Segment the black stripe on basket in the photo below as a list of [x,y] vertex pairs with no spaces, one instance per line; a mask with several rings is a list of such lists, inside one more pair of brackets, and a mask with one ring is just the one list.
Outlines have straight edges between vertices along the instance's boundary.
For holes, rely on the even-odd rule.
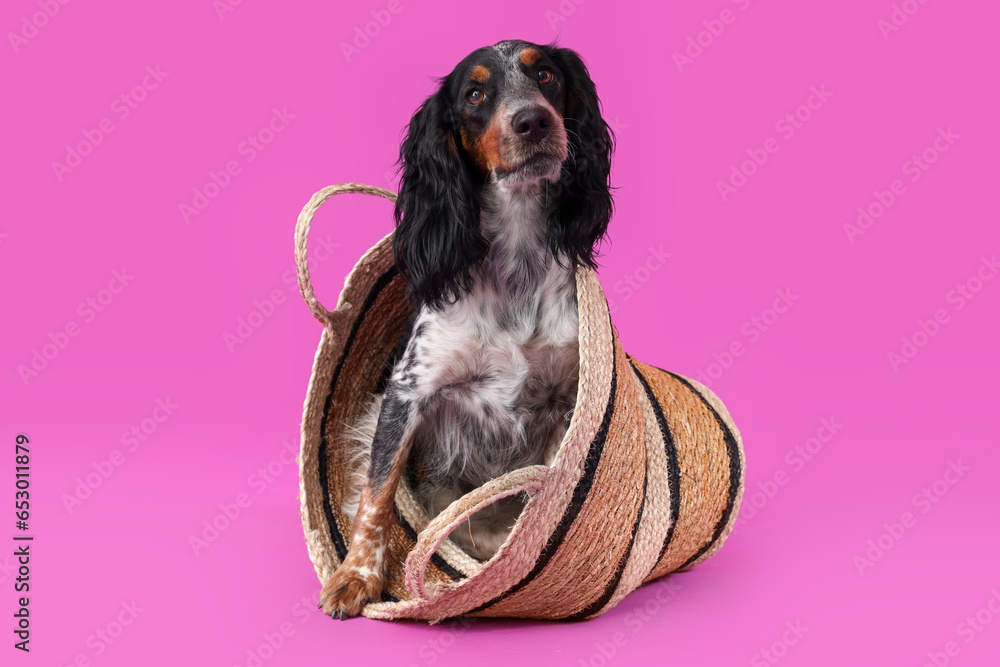
[[531,571],[516,584],[494,598],[465,613],[469,614],[481,611],[522,589],[533,580],[551,559],[562,543],[570,527],[582,508],[592,486],[595,474],[602,455],[614,409],[617,385],[616,351],[612,339],[612,364],[611,383],[608,401],[604,415],[598,431],[590,445],[584,466],[584,471],[574,490],[573,495],[559,523],[549,538]]
[[[465,578],[465,574],[455,568],[436,552],[432,556],[432,561],[453,580],[459,580]],[[405,532],[416,544],[417,541],[417,532],[408,522],[394,502],[393,510]]]
[[732,433],[719,414],[702,394],[686,379],[669,371],[665,371],[682,383],[700,399],[713,416],[723,433],[730,464],[729,486],[727,503],[710,540],[690,558],[676,569],[680,570],[686,568],[711,548],[719,538],[728,523],[733,511],[742,473],[742,468],[739,456],[739,448]]
[[327,451],[327,434],[329,414],[335,389],[345,360],[348,355],[365,315],[384,288],[388,285],[398,272],[394,265],[390,270],[378,279],[366,299],[343,347],[340,359],[333,373],[328,394],[325,400],[323,414],[320,427],[320,442],[318,452],[319,479],[323,494],[323,507],[333,543],[340,561],[343,562],[347,554],[347,546],[334,518],[329,491],[329,480],[328,476],[329,458]]
[[[331,540],[342,563],[348,552],[346,543],[334,517],[329,490],[327,441],[326,437],[330,410],[337,383],[345,361],[350,352],[365,317],[382,291],[386,288],[399,273],[397,267],[393,266],[378,279],[367,296],[354,323],[343,348],[342,354],[331,379],[330,390],[326,398],[320,430],[320,442],[318,454],[319,476],[320,485],[323,490],[323,508],[330,532]],[[465,578],[465,575],[450,565],[436,552],[431,558],[434,564],[454,580]],[[406,532],[416,541],[416,533],[405,521],[401,521]],[[383,593],[383,601],[399,601],[390,595]],[[402,517],[394,503],[393,509],[397,516]]]
[[[660,562],[667,550],[672,539],[679,515],[680,493],[680,476],[676,448],[673,437],[661,406],[652,389],[643,375],[633,364],[633,369],[643,388],[652,407],[663,439],[668,469],[668,484],[670,496],[670,524],[654,567]],[[628,360],[632,365],[632,358]]]
[[631,531],[630,541],[626,550],[618,564],[615,574],[606,586],[603,594],[582,610],[566,617],[566,620],[581,620],[597,612],[606,605],[618,587],[626,566],[629,561],[636,537],[643,515],[645,507],[648,478],[644,471],[643,489],[641,503]]

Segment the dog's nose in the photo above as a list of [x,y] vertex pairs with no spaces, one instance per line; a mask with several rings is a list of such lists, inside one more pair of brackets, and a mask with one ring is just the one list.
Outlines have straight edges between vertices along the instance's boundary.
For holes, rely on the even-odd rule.
[[547,110],[540,106],[536,106],[519,111],[512,119],[513,128],[516,133],[526,140],[532,143],[537,143],[541,141],[548,135],[552,122],[551,116]]

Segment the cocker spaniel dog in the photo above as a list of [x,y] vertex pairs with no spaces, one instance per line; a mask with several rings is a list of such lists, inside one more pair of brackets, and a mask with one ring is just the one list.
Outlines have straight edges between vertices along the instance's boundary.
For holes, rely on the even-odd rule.
[[[401,182],[395,210],[394,257],[416,309],[395,353],[384,390],[373,398],[370,414],[357,425],[356,488],[345,509],[354,523],[347,557],[320,592],[323,612],[341,618],[359,614],[367,602],[380,599],[384,580],[384,556],[397,484],[405,473],[426,513],[433,518],[456,499],[493,478],[523,466],[550,463],[564,435],[576,402],[579,361],[575,267],[595,265],[595,246],[604,236],[613,210],[609,177],[615,137],[601,115],[596,88],[581,57],[570,49],[507,40],[473,52],[440,82],[440,88],[414,113],[400,151]],[[451,536],[471,556],[487,560],[504,541],[526,502],[514,495],[483,509]]]

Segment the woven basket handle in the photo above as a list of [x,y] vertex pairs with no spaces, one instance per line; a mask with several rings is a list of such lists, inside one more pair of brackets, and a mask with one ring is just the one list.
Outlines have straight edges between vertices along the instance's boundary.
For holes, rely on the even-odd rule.
[[298,218],[295,231],[295,255],[300,292],[315,317],[327,328],[332,325],[331,314],[316,298],[310,278],[307,257],[307,240],[312,218],[323,203],[332,196],[345,193],[359,193],[376,196],[395,202],[396,194],[392,191],[377,187],[356,183],[345,183],[326,187],[315,193],[302,210]]
[[435,517],[419,534],[417,543],[408,555],[405,567],[405,582],[407,589],[417,598],[425,600],[428,596],[425,586],[426,570],[431,557],[443,541],[463,522],[476,512],[502,498],[524,491],[531,496],[541,487],[548,475],[549,467],[542,465],[534,465],[512,471],[492,480],[454,501],[442,512]]

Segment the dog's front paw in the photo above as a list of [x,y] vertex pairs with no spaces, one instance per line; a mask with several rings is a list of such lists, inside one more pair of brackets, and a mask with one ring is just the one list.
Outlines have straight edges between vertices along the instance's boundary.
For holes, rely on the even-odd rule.
[[382,578],[368,568],[361,568],[350,566],[341,566],[325,584],[320,595],[320,606],[324,613],[342,619],[359,615],[365,604],[379,598],[382,588]]

